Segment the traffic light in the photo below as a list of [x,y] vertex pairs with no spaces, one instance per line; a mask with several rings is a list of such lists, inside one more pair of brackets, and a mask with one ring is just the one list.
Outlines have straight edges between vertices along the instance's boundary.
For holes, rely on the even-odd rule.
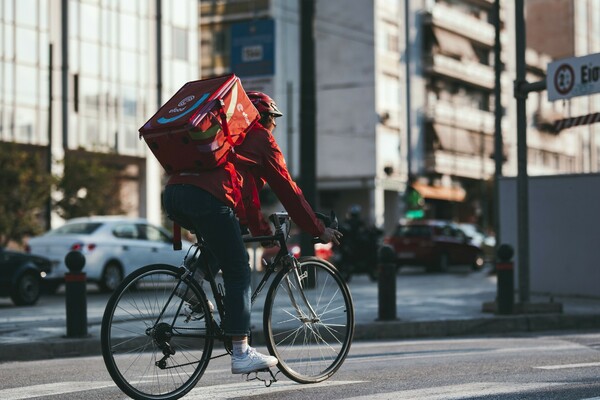
[[405,217],[409,219],[418,219],[423,218],[425,214],[424,209],[425,201],[421,194],[415,189],[410,185],[406,190],[404,194],[405,212]]

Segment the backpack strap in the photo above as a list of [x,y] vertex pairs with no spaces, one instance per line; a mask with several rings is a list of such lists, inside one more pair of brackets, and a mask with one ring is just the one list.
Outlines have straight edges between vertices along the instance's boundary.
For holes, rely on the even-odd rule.
[[173,228],[173,240],[172,238],[173,245],[173,249],[176,250],[181,250],[182,248],[181,232],[181,228],[180,225],[175,222],[174,221]]
[[227,116],[224,110],[225,106],[224,100],[218,99],[220,105],[218,113],[219,114],[220,122],[217,120],[222,129],[226,139],[231,146],[233,147],[241,143],[243,139],[243,135],[237,143],[234,141],[229,129],[227,118]]

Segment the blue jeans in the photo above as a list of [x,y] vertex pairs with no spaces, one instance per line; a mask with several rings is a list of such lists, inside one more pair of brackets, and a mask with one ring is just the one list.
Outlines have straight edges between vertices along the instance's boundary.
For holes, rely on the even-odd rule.
[[208,192],[196,186],[184,184],[167,185],[163,195],[163,203],[165,210],[170,218],[182,226],[195,232],[202,237],[215,256],[222,271],[225,289],[225,314],[224,329],[228,336],[246,336],[250,333],[251,299],[251,273],[248,253],[244,244],[238,221],[232,209]]

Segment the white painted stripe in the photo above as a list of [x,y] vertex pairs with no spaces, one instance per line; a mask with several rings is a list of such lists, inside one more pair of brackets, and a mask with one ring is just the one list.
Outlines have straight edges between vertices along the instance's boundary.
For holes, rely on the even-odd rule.
[[407,400],[455,400],[476,398],[480,398],[484,396],[501,395],[505,394],[518,393],[546,388],[552,386],[561,385],[557,383],[522,383],[500,382],[487,382],[483,383],[477,383],[453,385],[431,388],[407,390],[388,393],[372,394],[362,396],[346,398],[349,400],[394,400],[398,399]]
[[76,382],[61,382],[6,389],[0,390],[0,399],[5,400],[15,400],[57,395],[104,388],[117,386],[111,381],[104,381],[94,382],[78,381]]
[[594,363],[590,363],[568,364],[559,365],[543,366],[539,366],[533,368],[548,370],[566,369],[573,368],[579,368],[596,367],[600,367],[600,362],[592,362]]
[[[281,381],[274,383],[270,387],[266,387],[262,382],[258,381],[244,382],[232,384],[209,386],[202,386],[202,381],[184,398],[188,399],[204,399],[209,398],[217,400],[222,399],[228,399],[245,396],[261,395],[263,394],[281,392],[311,388],[319,388],[361,383],[364,381],[337,381],[331,380],[322,383],[311,385],[303,385],[289,381]],[[103,381],[101,382],[65,382],[44,384],[24,387],[13,388],[0,390],[0,399],[5,400],[19,400],[58,395],[106,388],[117,387],[113,382]]]
[[[352,354],[345,360],[345,364],[352,363],[358,363],[382,361],[392,358],[396,360],[424,359],[433,358],[437,358],[435,359],[481,355],[492,353],[498,354],[513,353],[520,353],[524,351],[535,352],[548,352],[548,345],[536,346],[508,348],[484,349],[478,349],[466,351],[459,349],[453,351],[447,352],[442,349],[439,351],[433,350],[423,354],[414,354],[408,351],[406,355],[402,354],[403,348],[400,346],[398,351],[394,353],[374,356],[366,354]],[[566,344],[566,345],[551,346],[553,351],[560,350],[568,350],[582,347],[579,345]]]
[[289,381],[279,381],[273,384],[269,387],[265,387],[262,382],[245,382],[234,384],[207,386],[201,387],[202,382],[200,381],[198,386],[185,396],[185,400],[204,399],[222,400],[250,396],[256,396],[303,389],[316,389],[344,385],[363,383],[362,381],[341,381],[329,380],[318,384],[304,385]]

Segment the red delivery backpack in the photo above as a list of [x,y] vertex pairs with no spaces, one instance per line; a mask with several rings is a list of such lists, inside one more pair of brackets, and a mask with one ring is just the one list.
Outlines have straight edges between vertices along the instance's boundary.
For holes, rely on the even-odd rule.
[[247,96],[238,77],[233,74],[207,79],[188,82],[166,103],[155,114],[138,132],[147,144],[167,173],[212,169],[225,163],[232,148],[243,141],[247,132],[259,118],[258,112]]

